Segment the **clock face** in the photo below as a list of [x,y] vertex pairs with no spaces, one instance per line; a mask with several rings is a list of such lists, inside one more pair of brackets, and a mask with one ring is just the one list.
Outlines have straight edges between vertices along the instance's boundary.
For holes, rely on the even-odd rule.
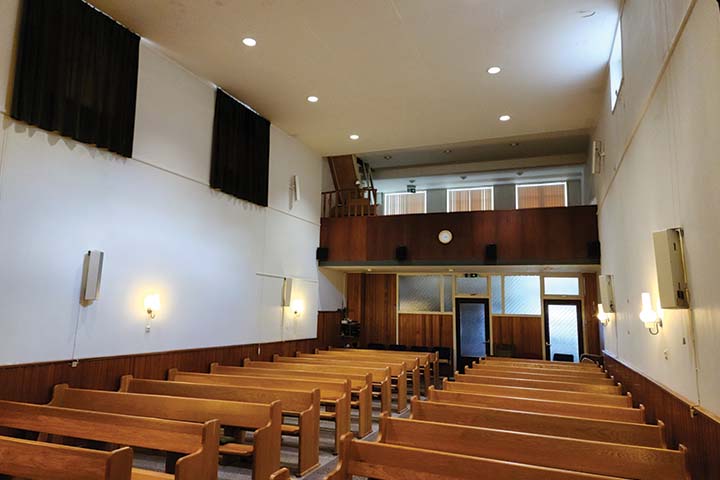
[[438,240],[442,243],[444,244],[448,244],[452,241],[453,237],[452,233],[448,230],[443,230],[439,232],[438,236]]

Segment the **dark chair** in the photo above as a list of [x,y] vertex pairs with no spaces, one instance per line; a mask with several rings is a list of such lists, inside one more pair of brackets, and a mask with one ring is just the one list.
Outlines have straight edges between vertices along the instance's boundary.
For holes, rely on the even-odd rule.
[[422,346],[413,346],[409,348],[411,351],[428,353],[434,351],[430,348],[432,347]]
[[407,350],[407,346],[406,345],[398,344],[390,344],[387,349],[389,350],[398,351],[405,351]]
[[494,349],[494,356],[499,357],[513,357],[515,353],[515,346],[512,344],[495,344]]
[[580,362],[583,363],[587,363],[591,362],[597,365],[602,366],[604,365],[604,359],[601,355],[591,354],[582,354],[580,358]]
[[367,345],[367,349],[381,350],[385,350],[387,349],[386,345],[379,343],[368,343]]
[[552,358],[553,361],[570,362],[574,362],[574,356],[571,354],[555,353]]
[[452,360],[452,349],[448,347],[436,346],[431,350],[438,353],[438,360],[440,375],[446,377],[450,377],[453,375]]

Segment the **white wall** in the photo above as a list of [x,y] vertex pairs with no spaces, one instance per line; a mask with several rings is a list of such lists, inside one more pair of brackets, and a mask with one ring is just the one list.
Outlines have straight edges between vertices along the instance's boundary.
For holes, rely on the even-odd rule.
[[[716,372],[720,359],[720,288],[717,281],[720,264],[717,241],[720,236],[720,160],[720,135],[717,130],[720,120],[720,15],[715,0],[698,0],[683,30],[682,22],[692,2],[688,0],[626,2],[623,18],[624,82],[616,111],[611,114],[608,101],[594,137],[604,142],[607,154],[602,173],[595,178],[595,190],[598,201],[603,273],[615,275],[617,314],[605,331],[605,348],[629,365],[678,393],[720,415],[720,375]],[[665,310],[664,326],[659,335],[651,336],[638,319],[641,292],[648,291],[657,299],[657,285],[651,232],[673,227],[684,227],[692,310]],[[680,41],[673,53],[671,46],[677,34]],[[666,56],[669,60],[666,70],[662,68]]]
[[[314,253],[319,241],[321,158],[278,128],[271,126],[269,208],[262,208],[209,189],[208,182],[214,101],[213,86],[157,53],[148,43],[141,43],[134,159],[125,159],[8,119],[4,104],[0,144],[0,365],[67,359],[72,355],[75,326],[78,321],[77,354],[78,358],[308,338],[316,335],[318,278]],[[106,252],[100,298],[86,309],[79,306],[79,288],[83,253],[90,248]],[[0,80],[9,78],[13,28],[17,0],[0,3]],[[298,319],[281,305],[283,277],[295,277],[294,294],[306,303]],[[149,334],[145,332],[144,295],[159,292],[162,306]],[[292,203],[289,186],[292,174],[300,176],[301,200]],[[4,98],[8,83],[0,82],[0,98]]]

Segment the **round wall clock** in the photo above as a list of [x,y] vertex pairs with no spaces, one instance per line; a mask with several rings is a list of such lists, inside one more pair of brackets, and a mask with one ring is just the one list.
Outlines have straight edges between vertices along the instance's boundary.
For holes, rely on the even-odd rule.
[[453,237],[453,236],[452,232],[446,229],[441,231],[440,231],[438,235],[438,240],[443,244],[448,244],[452,241]]

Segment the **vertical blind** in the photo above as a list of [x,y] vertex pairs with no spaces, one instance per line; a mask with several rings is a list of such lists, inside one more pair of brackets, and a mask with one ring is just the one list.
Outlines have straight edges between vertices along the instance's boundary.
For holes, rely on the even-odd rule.
[[268,206],[269,157],[270,122],[257,114],[221,90],[217,88],[213,132],[210,187],[262,206]]
[[477,211],[493,209],[493,187],[485,187],[483,188],[448,190],[448,212]]
[[384,194],[384,209],[385,215],[415,214],[422,213],[426,213],[426,192],[418,192],[414,193],[402,193]]
[[563,207],[567,206],[566,189],[566,183],[557,183],[533,185],[518,185],[516,188],[517,201],[517,209],[530,208],[557,207]]
[[132,157],[138,68],[139,37],[108,17],[80,0],[25,0],[22,4],[11,109],[13,118],[68,137],[112,151],[127,157]]

